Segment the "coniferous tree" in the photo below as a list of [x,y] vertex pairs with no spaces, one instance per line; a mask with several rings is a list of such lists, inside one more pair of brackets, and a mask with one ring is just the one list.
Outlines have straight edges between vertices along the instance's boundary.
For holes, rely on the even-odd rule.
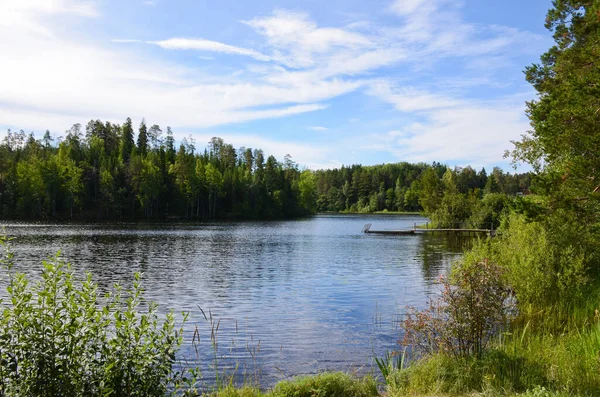
[[138,151],[142,157],[145,157],[147,152],[148,142],[148,134],[145,119],[142,119],[140,126],[138,131],[137,144]]

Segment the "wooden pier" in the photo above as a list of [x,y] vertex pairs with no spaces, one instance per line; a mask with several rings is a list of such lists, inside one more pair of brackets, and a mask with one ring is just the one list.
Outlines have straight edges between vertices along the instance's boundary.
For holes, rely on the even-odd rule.
[[486,234],[492,237],[496,236],[496,231],[492,229],[466,228],[429,228],[427,223],[427,228],[419,227],[415,224],[413,229],[393,230],[371,230],[371,224],[366,224],[363,228],[362,232],[366,234],[391,235],[410,235],[430,233],[449,234],[458,234],[475,235]]

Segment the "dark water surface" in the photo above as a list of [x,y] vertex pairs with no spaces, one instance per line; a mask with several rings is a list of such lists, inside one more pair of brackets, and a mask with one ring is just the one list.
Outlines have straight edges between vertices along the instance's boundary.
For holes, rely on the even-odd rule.
[[[418,216],[321,216],[296,221],[213,223],[190,225],[175,224],[53,225],[5,223],[6,233],[12,238],[18,269],[34,277],[41,269],[40,262],[60,250],[77,272],[90,271],[101,289],[108,289],[116,282],[130,286],[134,272],[142,272],[147,299],[157,302],[162,310],[190,311],[190,321],[186,324],[185,345],[178,356],[182,360],[196,360],[199,354],[204,375],[209,383],[214,376],[214,355],[210,342],[211,327],[199,309],[212,313],[215,323],[219,320],[217,364],[232,373],[234,365],[238,364],[237,375],[248,380],[259,380],[264,387],[292,375],[316,373],[325,370],[370,371],[374,357],[396,348],[400,333],[397,323],[406,305],[423,306],[429,294],[435,291],[434,281],[460,252],[460,245],[444,236],[379,236],[361,234],[364,223],[373,223],[373,229],[394,229],[411,228],[414,222],[423,223],[425,219]],[[197,353],[191,341],[196,326],[201,334]]]

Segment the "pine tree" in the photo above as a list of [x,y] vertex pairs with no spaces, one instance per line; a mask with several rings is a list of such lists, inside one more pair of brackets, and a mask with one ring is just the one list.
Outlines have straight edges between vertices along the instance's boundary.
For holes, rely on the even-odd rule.
[[142,119],[141,123],[140,124],[137,140],[137,147],[139,152],[142,157],[145,157],[147,152],[148,140],[147,126],[146,125],[145,119]]
[[121,132],[121,158],[124,164],[129,162],[134,145],[132,122],[128,116],[125,123],[122,127]]

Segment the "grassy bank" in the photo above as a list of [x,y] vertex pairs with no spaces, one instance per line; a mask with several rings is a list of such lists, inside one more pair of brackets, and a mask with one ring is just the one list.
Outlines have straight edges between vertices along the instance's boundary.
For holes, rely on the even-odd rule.
[[[501,237],[480,241],[454,266],[447,285],[449,296],[441,305],[417,318],[421,323],[404,323],[404,328],[417,334],[426,349],[414,349],[419,355],[407,367],[393,371],[387,378],[387,393],[391,396],[420,395],[507,395],[550,396],[600,396],[600,280],[598,276],[595,232],[583,227],[563,214],[555,213],[539,222],[527,220],[525,216],[513,214],[505,219]],[[483,329],[490,337],[479,350],[457,351],[456,343],[473,343],[473,330],[491,317],[486,308],[494,303],[488,292],[489,278],[473,279],[471,268],[493,262],[501,272],[491,278],[500,282],[510,295],[494,300],[505,309],[496,322]],[[470,299],[461,301],[455,297],[461,292]],[[472,301],[484,304],[472,306]]]
[[226,386],[211,394],[213,397],[343,397],[373,397],[379,395],[377,382],[372,377],[356,378],[344,373],[337,372],[335,373],[325,373],[308,377],[300,377],[290,381],[283,381],[278,383],[273,389],[266,391],[262,391],[258,388],[249,386],[238,388],[231,386]]

